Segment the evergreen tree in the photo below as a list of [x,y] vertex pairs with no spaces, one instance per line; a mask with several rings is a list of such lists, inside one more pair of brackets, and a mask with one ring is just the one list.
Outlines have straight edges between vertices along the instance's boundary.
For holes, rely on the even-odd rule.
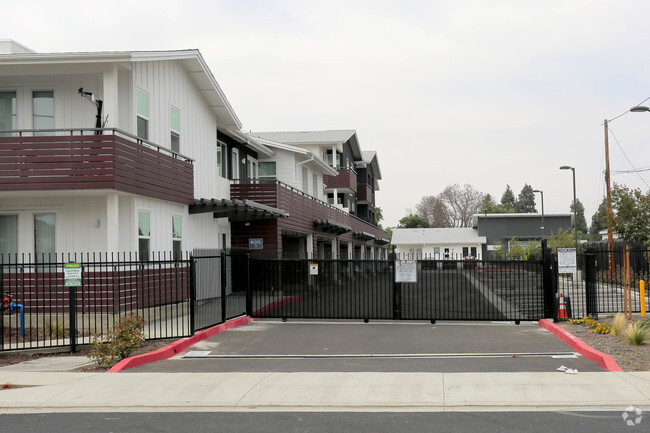
[[501,200],[501,206],[502,204],[504,210],[508,213],[510,212],[514,212],[515,206],[515,197],[513,192],[509,185],[508,184],[506,190],[503,194]]
[[607,220],[607,199],[604,197],[597,210],[593,215],[591,221],[591,225],[589,231],[590,237],[592,241],[596,241],[600,240],[599,232],[603,230],[607,229],[608,225]]
[[[575,227],[578,231],[579,238],[581,237],[580,232],[583,236],[587,234],[587,224],[586,219],[584,215],[584,207],[580,200],[576,198],[576,216]],[[573,200],[570,207],[571,212],[574,212]]]
[[398,228],[428,228],[429,224],[426,218],[416,215],[412,214],[404,217],[399,221]]
[[536,213],[537,211],[535,205],[535,197],[532,186],[525,184],[520,193],[514,206],[515,212],[520,213]]

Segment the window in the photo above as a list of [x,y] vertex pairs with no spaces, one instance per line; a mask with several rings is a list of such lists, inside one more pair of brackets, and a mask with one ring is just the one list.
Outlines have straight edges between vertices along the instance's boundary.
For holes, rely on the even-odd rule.
[[257,160],[249,156],[247,159],[248,162],[247,167],[247,174],[249,179],[257,179],[258,175],[258,165]]
[[150,213],[145,211],[138,211],[138,248],[140,260],[145,261],[148,259],[150,251],[150,240],[151,236],[150,217]]
[[259,162],[258,169],[258,176],[261,178],[276,178],[276,162]]
[[[0,92],[0,131],[5,130],[14,130],[17,128],[16,123],[17,115],[16,92]],[[0,133],[0,136],[11,136],[13,133],[6,132],[4,133]]]
[[18,231],[18,215],[0,215],[0,262],[7,262],[8,255],[13,255],[18,253],[18,239],[17,235]]
[[238,150],[233,148],[232,151],[232,156],[231,161],[232,169],[231,167],[232,173],[232,179],[234,180],[238,180],[239,178],[239,154]]
[[318,175],[315,173],[313,173],[312,178],[312,183],[313,195],[316,199],[317,198],[319,197],[318,184]]
[[172,216],[172,233],[173,255],[173,259],[182,259],[182,216]]
[[170,117],[171,139],[171,151],[178,153],[180,148],[180,111],[174,107],[170,107]]
[[50,255],[56,254],[55,243],[55,214],[51,213],[46,214],[34,214],[34,243],[36,258],[36,262],[49,261],[50,259]]
[[217,175],[223,177],[227,178],[227,169],[226,171],[227,163],[227,157],[226,159],[227,152],[227,148],[224,143],[217,141]]
[[136,107],[137,117],[137,137],[148,141],[148,132],[149,110],[149,94],[140,89],[136,89],[136,101],[137,109]]
[[[54,91],[33,91],[33,129],[54,129]],[[49,133],[35,133],[35,135],[46,135]]]

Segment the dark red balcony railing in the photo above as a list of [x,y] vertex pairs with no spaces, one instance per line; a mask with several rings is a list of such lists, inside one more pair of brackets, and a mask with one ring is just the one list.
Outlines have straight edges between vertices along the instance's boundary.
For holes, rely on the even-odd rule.
[[357,175],[355,171],[350,169],[339,169],[339,174],[335,176],[325,175],[323,177],[326,188],[331,189],[341,189],[348,190],[351,192],[357,192]]
[[95,131],[81,130],[68,131],[54,130],[50,131],[38,131],[38,136],[34,135],[34,131],[20,131],[12,132],[16,136],[0,137],[0,191],[68,190],[91,189],[112,189],[182,203],[193,203],[194,196],[192,160],[161,147],[117,130],[104,130],[104,135],[96,135]]

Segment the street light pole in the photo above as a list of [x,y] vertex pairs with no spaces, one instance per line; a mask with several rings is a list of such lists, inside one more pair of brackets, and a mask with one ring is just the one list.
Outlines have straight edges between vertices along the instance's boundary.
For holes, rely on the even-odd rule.
[[544,215],[544,204],[543,191],[541,190],[533,190],[533,193],[540,193],[541,197],[541,204],[542,220],[542,224],[541,228],[542,232],[542,237],[546,236],[545,235]]
[[[608,252],[609,277],[612,278],[613,270],[613,253],[614,249],[613,244],[613,237],[612,224],[613,216],[611,204],[611,192],[609,155],[608,136],[608,121],[607,119],[604,120],[605,148],[606,170],[605,174],[606,186],[606,197],[607,219],[608,245],[609,254]],[[634,111],[633,107],[630,111]]]
[[577,222],[577,206],[576,191],[575,172],[575,168],[568,166],[561,166],[560,169],[563,170],[568,170],[568,169],[572,170],[573,178],[573,202],[574,222],[573,226],[575,237],[575,248],[577,253],[578,245]]

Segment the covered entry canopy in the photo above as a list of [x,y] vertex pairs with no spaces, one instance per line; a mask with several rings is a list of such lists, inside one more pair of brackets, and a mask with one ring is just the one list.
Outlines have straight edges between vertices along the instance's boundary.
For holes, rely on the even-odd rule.
[[189,206],[189,213],[194,214],[212,212],[215,218],[228,218],[230,222],[280,218],[288,218],[289,214],[283,210],[264,205],[250,200],[224,199],[195,199],[195,203]]

